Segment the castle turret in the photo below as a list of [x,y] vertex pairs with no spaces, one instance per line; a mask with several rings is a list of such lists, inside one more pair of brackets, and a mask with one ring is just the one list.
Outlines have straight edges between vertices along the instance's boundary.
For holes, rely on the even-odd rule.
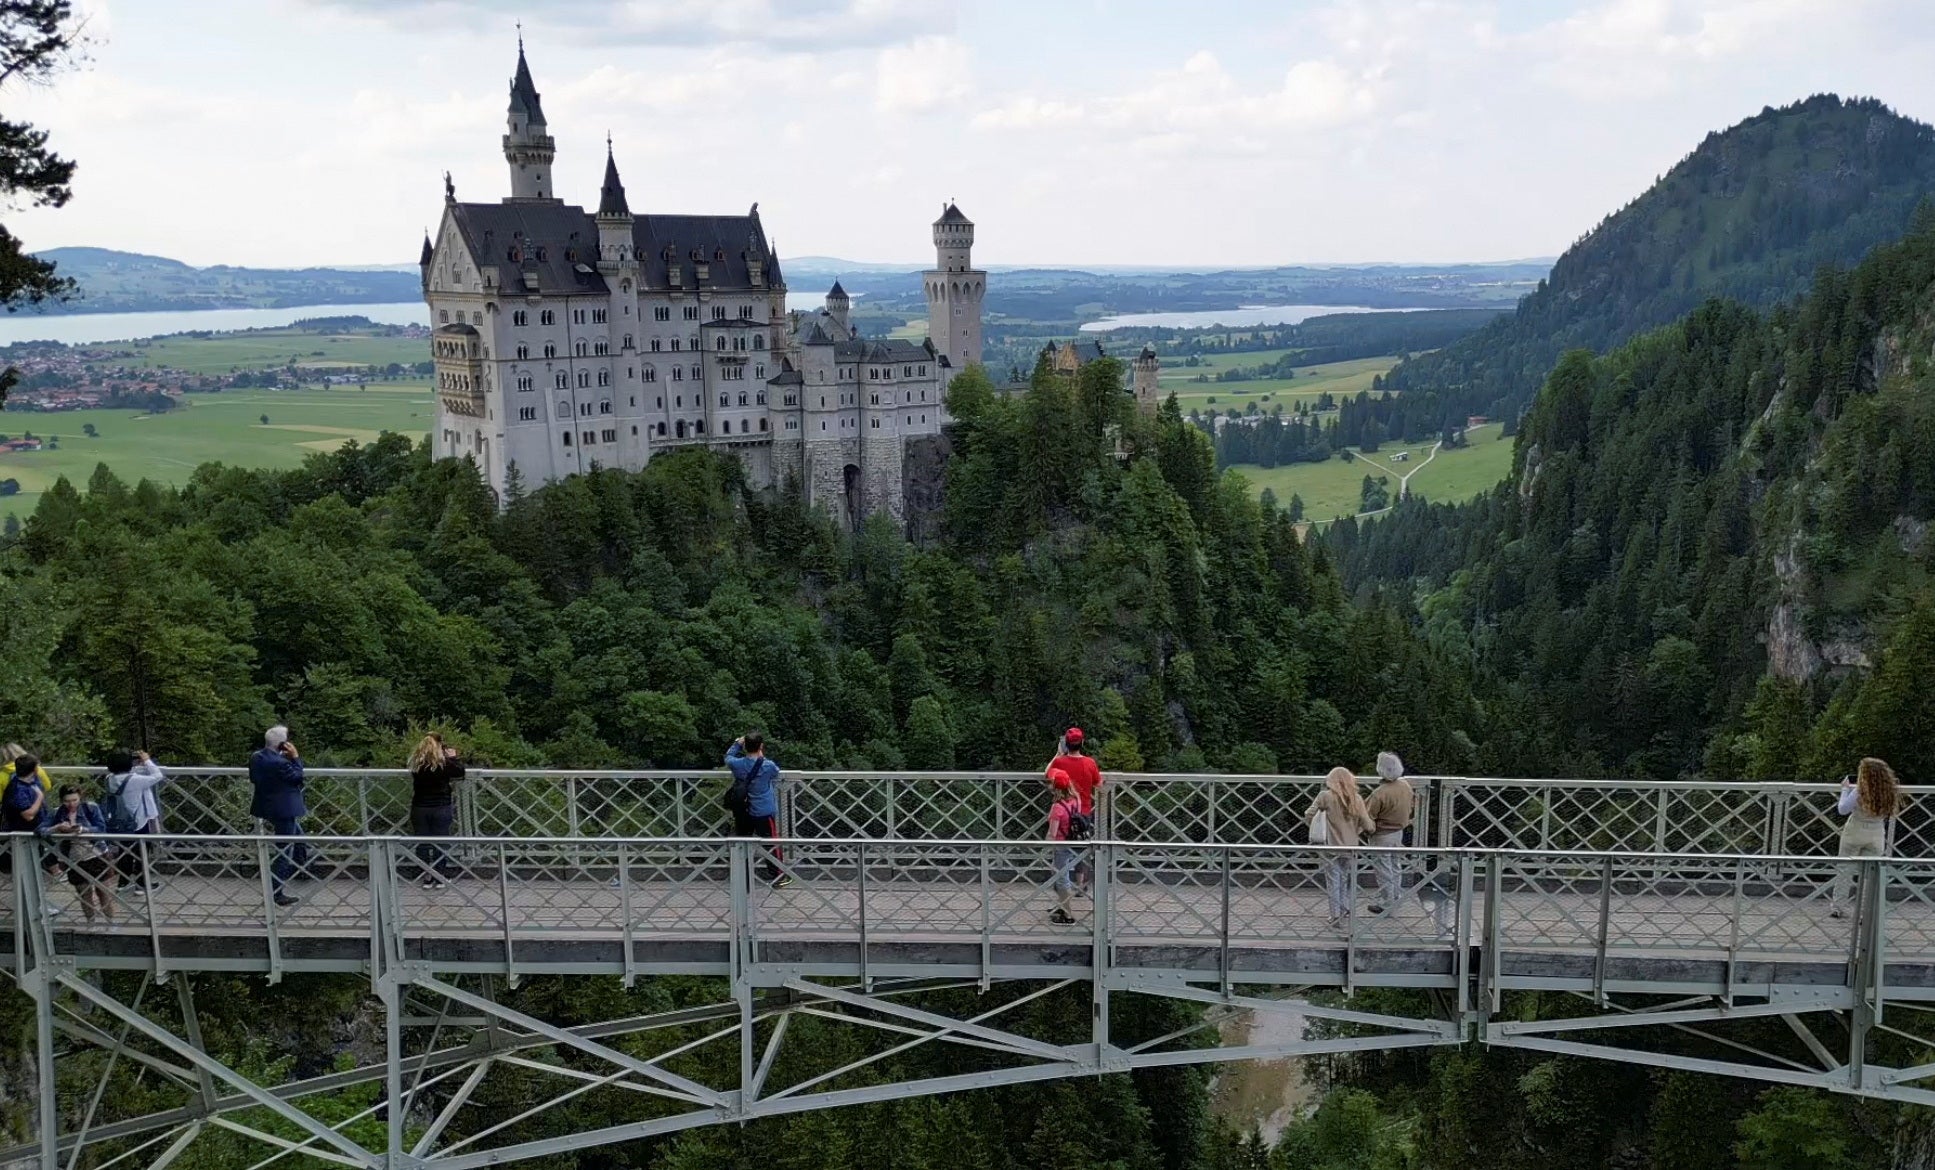
[[434,248],[429,234],[426,229],[421,250],[419,264],[422,286],[427,296],[429,286],[430,272],[434,259]]
[[1155,414],[1160,402],[1160,388],[1159,381],[1160,361],[1153,344],[1146,344],[1133,362],[1133,392],[1138,410],[1146,414]]
[[633,218],[616,165],[611,143],[608,138],[608,156],[596,219],[599,236],[600,263],[607,265],[631,264],[634,243]]
[[851,336],[852,330],[849,323],[850,299],[840,283],[836,281],[825,297],[825,305],[829,318],[837,325],[843,336]]
[[511,173],[511,200],[541,200],[554,198],[551,169],[555,154],[555,140],[548,135],[545,119],[520,38],[517,68],[511,83],[507,121],[508,131],[503,140],[503,148]]
[[924,285],[930,311],[930,336],[938,351],[945,356],[954,372],[982,360],[982,305],[986,284],[986,273],[972,268],[971,251],[974,241],[974,225],[954,203],[947,203],[933,226],[933,238],[937,251],[937,267],[924,274]]

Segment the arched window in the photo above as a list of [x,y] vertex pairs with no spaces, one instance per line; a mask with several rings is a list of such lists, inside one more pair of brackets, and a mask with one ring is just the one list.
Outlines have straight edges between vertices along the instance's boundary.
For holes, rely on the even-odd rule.
[[558,371],[555,376],[556,385],[560,389],[567,389],[569,384],[567,374],[563,371]]
[[764,350],[764,336],[756,334],[753,338],[753,350]]
[[686,437],[686,422],[683,420],[678,420],[675,425],[676,437],[682,439]]
[[575,351],[578,356],[587,356],[588,352],[588,344],[583,338],[576,341]]

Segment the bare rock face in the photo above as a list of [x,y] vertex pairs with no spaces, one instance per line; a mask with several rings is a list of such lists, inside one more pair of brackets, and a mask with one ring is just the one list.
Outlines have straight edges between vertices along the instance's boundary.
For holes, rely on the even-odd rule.
[[1797,603],[1782,600],[1772,611],[1765,637],[1770,671],[1781,680],[1799,683],[1806,682],[1819,673],[1823,664],[1822,656],[1805,632]]
[[951,452],[951,440],[944,431],[939,435],[910,437],[906,440],[902,464],[903,518],[908,539],[916,544],[923,544],[939,536],[945,499],[945,471]]

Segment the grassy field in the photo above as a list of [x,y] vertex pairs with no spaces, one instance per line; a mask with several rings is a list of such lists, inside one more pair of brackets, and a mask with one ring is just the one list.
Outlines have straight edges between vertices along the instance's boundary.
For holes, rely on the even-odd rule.
[[1198,367],[1186,367],[1166,362],[1160,378],[1163,392],[1174,392],[1185,415],[1192,409],[1221,412],[1256,401],[1265,411],[1281,403],[1287,411],[1303,400],[1314,400],[1326,390],[1338,399],[1371,390],[1372,379],[1387,372],[1398,362],[1396,356],[1361,359],[1298,368],[1294,379],[1273,379],[1228,383],[1198,383],[1191,381],[1196,375],[1238,366],[1258,366],[1275,360],[1286,350],[1207,356]]
[[[1457,502],[1482,494],[1510,474],[1513,440],[1502,438],[1498,424],[1472,429],[1467,448],[1442,451],[1428,464],[1423,464],[1433,444],[1382,445],[1378,452],[1346,462],[1334,459],[1319,463],[1302,463],[1268,469],[1252,466],[1234,467],[1258,492],[1267,487],[1276,495],[1280,505],[1287,506],[1293,493],[1302,497],[1306,519],[1322,524],[1358,512],[1364,475],[1386,476],[1394,499],[1404,472],[1415,469],[1409,484],[1412,493],[1434,501]],[[1391,463],[1390,456],[1401,450],[1412,453],[1408,463]]]
[[[157,417],[126,410],[89,410],[50,414],[25,412],[0,414],[0,432],[15,437],[29,430],[41,437],[59,436],[58,450],[0,453],[0,479],[17,479],[23,492],[0,499],[0,516],[12,513],[24,520],[36,508],[40,494],[62,474],[83,489],[97,464],[104,463],[130,486],[144,478],[170,483],[183,483],[198,465],[212,461],[252,467],[295,467],[312,451],[331,450],[350,439],[369,443],[386,429],[418,437],[428,432],[434,408],[430,384],[418,380],[369,390],[237,391],[186,396],[183,406]],[[96,426],[99,437],[87,438],[81,431],[86,422]]]
[[422,362],[429,356],[425,340],[354,333],[328,334],[280,329],[213,334],[207,337],[177,335],[130,342],[125,348],[130,364],[158,368],[163,367],[203,374],[226,373],[237,370],[285,367],[292,363],[305,368],[335,368]]

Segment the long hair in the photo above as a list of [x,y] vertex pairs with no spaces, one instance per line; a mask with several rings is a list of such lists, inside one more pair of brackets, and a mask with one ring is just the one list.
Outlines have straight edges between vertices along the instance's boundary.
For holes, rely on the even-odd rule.
[[0,748],[0,763],[9,763],[13,762],[23,755],[27,754],[26,749],[18,743],[9,742]]
[[1331,793],[1343,815],[1353,821],[1369,820],[1368,811],[1358,786],[1357,777],[1348,769],[1340,766],[1332,769],[1327,775],[1325,783],[1326,790]]
[[411,772],[432,770],[442,766],[445,761],[444,744],[439,734],[431,733],[423,737],[410,754],[408,764]]
[[1901,802],[1898,779],[1890,766],[1881,759],[1869,757],[1861,760],[1857,771],[1858,805],[1861,811],[1870,816],[1887,818],[1897,815]]

